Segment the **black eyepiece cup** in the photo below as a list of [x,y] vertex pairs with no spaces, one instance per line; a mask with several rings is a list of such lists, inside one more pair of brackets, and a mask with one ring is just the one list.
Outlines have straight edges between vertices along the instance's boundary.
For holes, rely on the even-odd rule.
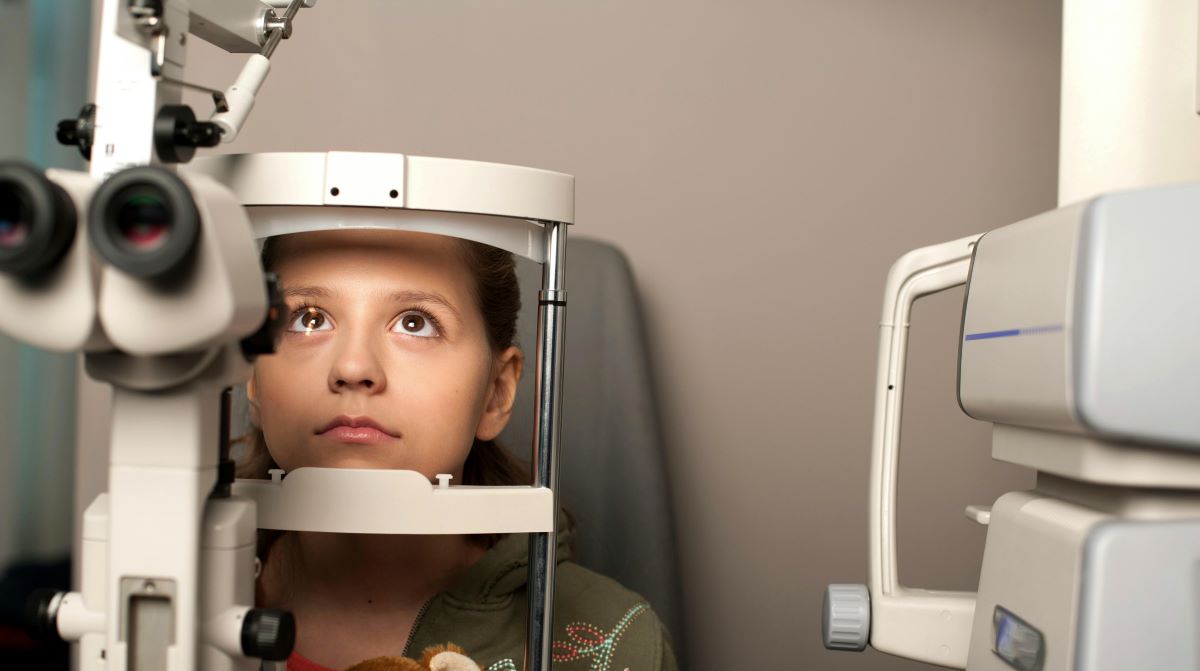
[[133,276],[145,279],[163,279],[179,275],[190,267],[197,249],[201,224],[199,212],[190,190],[176,174],[159,168],[139,166],[117,173],[101,184],[93,197],[89,221],[89,232],[92,243],[99,254],[115,267]]
[[26,279],[36,279],[51,271],[65,255],[74,240],[78,224],[76,210],[72,200],[63,188],[46,177],[44,173],[28,163],[4,160],[0,165],[0,272]]

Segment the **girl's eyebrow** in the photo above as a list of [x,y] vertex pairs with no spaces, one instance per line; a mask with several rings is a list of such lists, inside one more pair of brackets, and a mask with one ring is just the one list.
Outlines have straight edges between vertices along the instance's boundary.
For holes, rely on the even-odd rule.
[[433,292],[414,290],[404,290],[393,292],[390,296],[391,302],[427,303],[431,303],[439,305],[447,309],[457,318],[461,318],[458,310],[450,301],[440,294]]
[[[457,318],[461,318],[459,311],[450,301],[440,294],[433,292],[414,290],[402,290],[393,292],[389,296],[389,301],[397,303],[432,303],[443,307],[448,310]],[[299,297],[306,298],[329,298],[333,296],[333,292],[327,288],[319,286],[301,286],[284,288],[283,293],[285,298]]]
[[283,289],[283,295],[285,298],[292,297],[322,298],[327,298],[331,296],[332,292],[324,287],[316,286],[302,286],[298,287],[291,287]]

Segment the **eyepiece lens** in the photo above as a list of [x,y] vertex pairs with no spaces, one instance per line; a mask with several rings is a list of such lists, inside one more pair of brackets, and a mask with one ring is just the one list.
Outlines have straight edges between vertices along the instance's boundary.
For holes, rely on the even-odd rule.
[[168,239],[171,225],[171,212],[164,198],[150,189],[134,189],[116,200],[118,204],[113,218],[120,241],[130,250],[141,253],[154,251],[162,247]]
[[10,182],[0,182],[0,249],[15,249],[21,246],[30,235],[32,227],[32,208],[27,197],[22,194],[19,186]]
[[107,178],[96,190],[91,199],[91,210],[88,222],[89,236],[97,253],[117,270],[144,280],[165,280],[187,277],[200,242],[201,222],[196,202],[188,185],[174,172],[157,167],[135,166],[121,171]]

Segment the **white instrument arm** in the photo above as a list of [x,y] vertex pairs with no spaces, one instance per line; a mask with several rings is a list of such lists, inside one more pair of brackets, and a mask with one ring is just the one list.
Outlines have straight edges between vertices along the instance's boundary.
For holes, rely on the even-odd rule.
[[270,71],[270,58],[281,40],[290,37],[294,17],[302,6],[310,6],[316,0],[291,0],[282,17],[277,19],[268,19],[266,39],[260,53],[252,55],[243,68],[234,84],[224,92],[225,110],[216,112],[211,118],[211,122],[217,125],[220,130],[222,143],[233,142],[253,107],[256,96]]

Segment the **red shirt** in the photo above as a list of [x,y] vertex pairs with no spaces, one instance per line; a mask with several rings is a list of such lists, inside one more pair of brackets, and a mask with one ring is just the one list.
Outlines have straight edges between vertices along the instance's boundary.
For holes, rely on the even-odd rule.
[[287,660],[287,667],[288,671],[337,671],[323,666],[307,659],[295,652],[293,652]]

